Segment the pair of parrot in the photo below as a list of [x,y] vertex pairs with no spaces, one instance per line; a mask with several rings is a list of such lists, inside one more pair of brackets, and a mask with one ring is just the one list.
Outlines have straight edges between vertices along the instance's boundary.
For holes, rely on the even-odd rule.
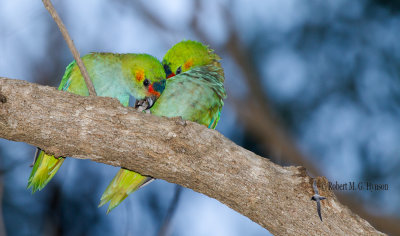
[[[130,54],[92,53],[82,57],[98,96],[103,96],[117,98],[123,106],[129,106],[129,97],[133,96],[136,100],[135,107],[148,103],[145,108],[152,114],[159,116],[172,117],[180,116],[185,120],[190,120],[214,129],[219,121],[221,111],[226,94],[224,87],[224,72],[219,62],[220,57],[205,45],[199,42],[186,40],[178,43],[168,50],[161,63],[155,57],[145,54]],[[121,168],[102,195],[99,207],[109,202],[107,213],[116,207],[129,195],[139,188],[152,181],[152,177],[144,176],[129,170]],[[33,193],[44,188],[49,181],[53,178],[65,159],[64,157],[55,157],[38,148],[35,156],[35,160],[31,174],[28,181],[28,188],[32,188]],[[58,89],[85,96],[89,95],[86,85],[78,67],[74,61],[67,66],[67,68]]]

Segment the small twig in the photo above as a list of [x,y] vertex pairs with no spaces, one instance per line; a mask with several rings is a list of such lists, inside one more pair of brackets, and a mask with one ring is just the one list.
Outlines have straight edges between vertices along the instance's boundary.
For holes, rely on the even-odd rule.
[[43,3],[46,9],[47,9],[58,26],[68,46],[72,53],[75,60],[76,61],[79,68],[87,86],[89,93],[90,96],[96,96],[96,93],[94,87],[87,71],[82,60],[81,61],[80,55],[75,46],[72,40],[69,35],[67,30],[61,19],[55,9],[50,0],[42,0]]
[[159,231],[158,236],[168,236],[169,234],[169,230],[171,222],[175,212],[178,205],[182,190],[182,188],[180,185],[176,185],[175,192],[173,199],[169,207],[165,218],[161,226]]

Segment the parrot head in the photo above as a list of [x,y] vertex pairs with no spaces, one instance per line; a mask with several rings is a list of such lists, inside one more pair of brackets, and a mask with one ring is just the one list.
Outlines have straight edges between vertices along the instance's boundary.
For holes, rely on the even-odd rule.
[[146,101],[149,109],[164,90],[166,83],[166,75],[162,65],[156,58],[147,54],[126,54],[121,58],[122,64],[122,70],[125,76],[124,77],[129,79],[127,86],[130,93],[136,100],[135,107],[141,106]]
[[187,71],[194,67],[208,65],[213,64],[220,67],[220,62],[219,64],[220,57],[205,45],[196,41],[186,40],[178,43],[173,46],[165,55],[162,62],[167,78],[172,77],[176,75]]

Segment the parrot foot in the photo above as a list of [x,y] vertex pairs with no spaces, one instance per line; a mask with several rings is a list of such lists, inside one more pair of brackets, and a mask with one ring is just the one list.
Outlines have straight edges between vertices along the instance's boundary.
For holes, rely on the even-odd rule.
[[156,99],[156,97],[146,97],[145,99],[137,100],[136,99],[134,108],[138,110],[140,112],[144,112],[142,111],[150,109],[153,105]]
[[186,126],[187,124],[186,120],[185,120],[181,117],[180,116],[178,117],[177,118],[175,122],[177,124],[182,126]]

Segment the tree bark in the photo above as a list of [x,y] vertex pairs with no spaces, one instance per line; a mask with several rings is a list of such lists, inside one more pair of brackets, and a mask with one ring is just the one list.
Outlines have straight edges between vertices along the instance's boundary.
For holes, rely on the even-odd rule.
[[0,78],[0,137],[10,140],[25,142],[41,148],[50,154],[87,159],[111,165],[124,167],[140,173],[181,185],[216,199],[259,224],[275,235],[330,235],[334,234],[349,235],[381,235],[371,225],[338,202],[333,192],[329,190],[326,178],[318,178],[318,184],[321,195],[328,198],[322,202],[322,223],[318,216],[315,202],[310,200],[313,194],[312,181],[303,167],[281,167],[235,144],[216,131],[192,122],[184,121],[179,118],[165,118],[137,112],[132,108],[123,107],[116,99],[100,97],[83,97],[70,93],[59,91],[51,87],[41,86],[23,81],[4,78]]

